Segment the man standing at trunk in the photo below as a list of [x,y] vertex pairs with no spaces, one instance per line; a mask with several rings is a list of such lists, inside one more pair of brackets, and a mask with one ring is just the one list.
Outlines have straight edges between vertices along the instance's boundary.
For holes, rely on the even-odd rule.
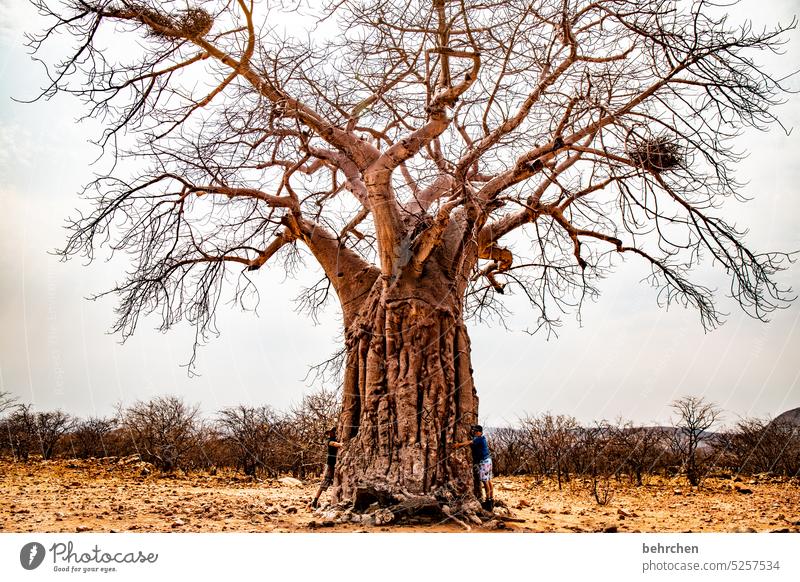
[[317,508],[320,496],[333,482],[334,472],[337,457],[338,449],[342,447],[342,443],[336,441],[336,429],[333,427],[326,432],[327,442],[327,460],[322,482],[311,504],[311,508]]
[[487,511],[492,511],[494,505],[493,496],[492,473],[492,462],[487,442],[482,433],[482,426],[478,425],[473,425],[470,430],[471,440],[454,444],[454,448],[458,449],[466,446],[470,446],[472,455],[473,467],[473,471],[475,478],[483,484],[486,498],[482,505]]

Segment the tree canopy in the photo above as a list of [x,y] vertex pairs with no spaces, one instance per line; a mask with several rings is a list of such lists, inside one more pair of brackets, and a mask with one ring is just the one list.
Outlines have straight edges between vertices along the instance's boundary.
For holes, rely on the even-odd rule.
[[661,300],[695,307],[707,328],[721,321],[711,290],[689,278],[699,260],[708,258],[729,274],[732,295],[750,315],[762,319],[792,297],[772,279],[792,256],[778,252],[757,253],[744,245],[744,233],[719,215],[722,201],[742,194],[732,172],[740,158],[734,139],[747,127],[768,128],[778,123],[772,111],[786,90],[752,59],[758,49],[778,51],[792,23],[761,31],[735,24],[712,2],[597,0],[340,0],[320,6],[303,2],[104,0],[33,0],[53,26],[28,40],[37,52],[59,31],[75,38],[75,51],[48,67],[49,82],[40,97],[68,92],[86,101],[86,115],[104,122],[100,144],[114,160],[134,159],[136,169],[122,162],[86,187],[93,208],[70,222],[71,234],[62,254],[93,256],[101,246],[131,255],[132,269],[110,292],[120,296],[116,330],[129,337],[142,314],[159,313],[164,329],[185,318],[197,326],[198,340],[214,327],[214,312],[225,283],[233,277],[238,300],[255,291],[254,271],[276,262],[293,271],[309,251],[326,277],[304,297],[312,310],[335,289],[348,326],[359,300],[376,281],[393,282],[423,276],[434,262],[453,279],[468,314],[500,313],[502,294],[522,292],[536,310],[539,328],[555,325],[561,313],[597,293],[593,282],[614,265],[615,256],[630,255],[648,265]]

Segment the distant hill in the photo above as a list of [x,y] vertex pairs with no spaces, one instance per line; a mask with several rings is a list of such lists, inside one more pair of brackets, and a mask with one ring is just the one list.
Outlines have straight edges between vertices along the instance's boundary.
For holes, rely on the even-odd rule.
[[799,407],[784,412],[775,418],[773,422],[788,422],[796,425],[800,425],[800,407]]

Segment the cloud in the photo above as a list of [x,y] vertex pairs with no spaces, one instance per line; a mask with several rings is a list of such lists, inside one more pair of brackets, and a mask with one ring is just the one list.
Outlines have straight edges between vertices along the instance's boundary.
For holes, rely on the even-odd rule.
[[34,156],[34,148],[32,136],[29,130],[17,124],[10,125],[0,124],[0,173],[5,176],[9,176],[15,174],[20,167],[26,168],[31,166]]

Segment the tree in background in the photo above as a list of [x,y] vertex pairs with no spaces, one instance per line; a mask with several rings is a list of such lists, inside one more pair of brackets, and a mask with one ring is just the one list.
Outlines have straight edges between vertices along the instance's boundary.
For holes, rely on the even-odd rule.
[[745,418],[738,421],[734,430],[717,436],[714,442],[715,452],[720,461],[738,473],[771,473],[792,476],[800,476],[800,424],[781,419],[771,419]]
[[117,420],[113,418],[91,417],[77,421],[70,435],[71,446],[74,455],[79,458],[102,457],[110,455],[110,437],[117,425]]
[[155,397],[147,402],[137,402],[127,407],[120,407],[118,414],[118,423],[131,445],[141,456],[142,460],[152,463],[162,471],[167,472],[182,468],[182,464],[192,449],[198,445],[198,406],[191,406],[185,403],[183,399],[175,396]]
[[324,467],[327,450],[325,433],[330,428],[336,426],[341,406],[338,391],[323,388],[313,393],[305,395],[299,404],[293,405],[285,416],[282,433],[285,451],[284,457],[290,460],[290,470],[296,477],[305,478],[307,473],[318,474]]
[[699,485],[702,475],[702,465],[701,456],[697,449],[709,438],[707,432],[721,416],[721,412],[717,405],[707,401],[702,397],[687,396],[673,402],[672,407],[675,414],[673,421],[674,431],[671,441],[672,447],[677,454],[688,479],[691,485]]
[[660,0],[476,0],[344,1],[328,3],[319,15],[340,28],[332,36],[285,34],[276,24],[281,16],[315,31],[316,21],[287,6],[245,1],[33,0],[53,25],[29,43],[35,52],[60,33],[74,37],[77,49],[52,65],[42,98],[66,91],[85,100],[87,114],[106,124],[99,142],[113,158],[131,155],[149,166],[134,173],[123,163],[91,183],[85,192],[94,208],[75,219],[63,255],[93,257],[101,246],[133,256],[127,279],[109,291],[120,298],[115,330],[128,338],[142,316],[157,313],[165,330],[184,318],[196,326],[198,343],[214,330],[214,313],[228,280],[242,307],[252,307],[260,268],[298,269],[311,256],[325,275],[303,298],[312,311],[335,295],[343,314],[345,371],[338,435],[346,442],[337,466],[334,497],[351,499],[362,484],[394,493],[435,494],[443,502],[469,493],[472,476],[467,457],[452,454],[451,443],[463,441],[479,416],[465,318],[503,316],[502,297],[520,293],[534,307],[534,329],[553,329],[562,315],[598,294],[594,282],[627,255],[647,266],[661,303],[695,307],[705,328],[720,323],[711,290],[691,280],[691,269],[703,255],[730,275],[732,295],[750,315],[761,319],[788,299],[772,278],[789,257],[779,252],[758,253],[745,246],[743,235],[717,211],[723,199],[742,195],[731,171],[740,158],[733,140],[742,127],[769,128],[784,88],[751,59],[761,50],[778,50],[785,27],[762,31],[732,26],[711,1],[685,3]]
[[495,475],[509,475],[530,473],[532,469],[531,464],[529,447],[525,444],[525,434],[521,429],[510,427],[500,427],[498,428],[487,429],[488,437],[492,453],[493,471]]
[[8,391],[0,391],[0,416],[6,413],[5,412],[14,408],[17,404],[18,398],[14,396]]
[[0,390],[0,453],[7,450],[11,451],[13,457],[14,455],[11,443],[12,436],[11,431],[11,426],[9,420],[2,417],[6,412],[17,406],[17,397],[13,396],[9,391],[4,391]]
[[63,436],[67,434],[74,426],[74,421],[70,416],[59,410],[54,411],[39,412],[34,415],[34,432],[37,443],[43,459],[50,460],[53,456],[55,452],[56,446]]
[[270,458],[272,453],[276,448],[276,442],[280,437],[278,433],[280,422],[278,415],[268,406],[252,407],[241,405],[224,409],[218,415],[217,424],[220,428],[224,436],[232,442],[237,453],[237,465],[241,467],[245,474],[255,476],[257,470],[270,470],[276,474],[276,463]]
[[526,417],[521,421],[522,429],[526,434],[526,440],[532,450],[532,455],[538,464],[540,473],[544,475],[556,475],[559,489],[561,489],[563,480],[569,480],[570,467],[568,462],[580,435],[580,428],[576,418],[566,415],[553,415],[548,413],[535,417]]
[[27,461],[31,453],[37,451],[36,432],[36,422],[35,413],[32,412],[33,404],[20,404],[15,406],[13,413],[4,421],[5,427],[4,436],[7,440],[13,459],[20,461]]
[[616,427],[614,436],[615,444],[621,453],[623,466],[640,487],[643,483],[643,475],[652,474],[665,457],[665,452],[668,448],[668,442],[663,431],[657,427],[634,426],[632,422],[628,422]]

